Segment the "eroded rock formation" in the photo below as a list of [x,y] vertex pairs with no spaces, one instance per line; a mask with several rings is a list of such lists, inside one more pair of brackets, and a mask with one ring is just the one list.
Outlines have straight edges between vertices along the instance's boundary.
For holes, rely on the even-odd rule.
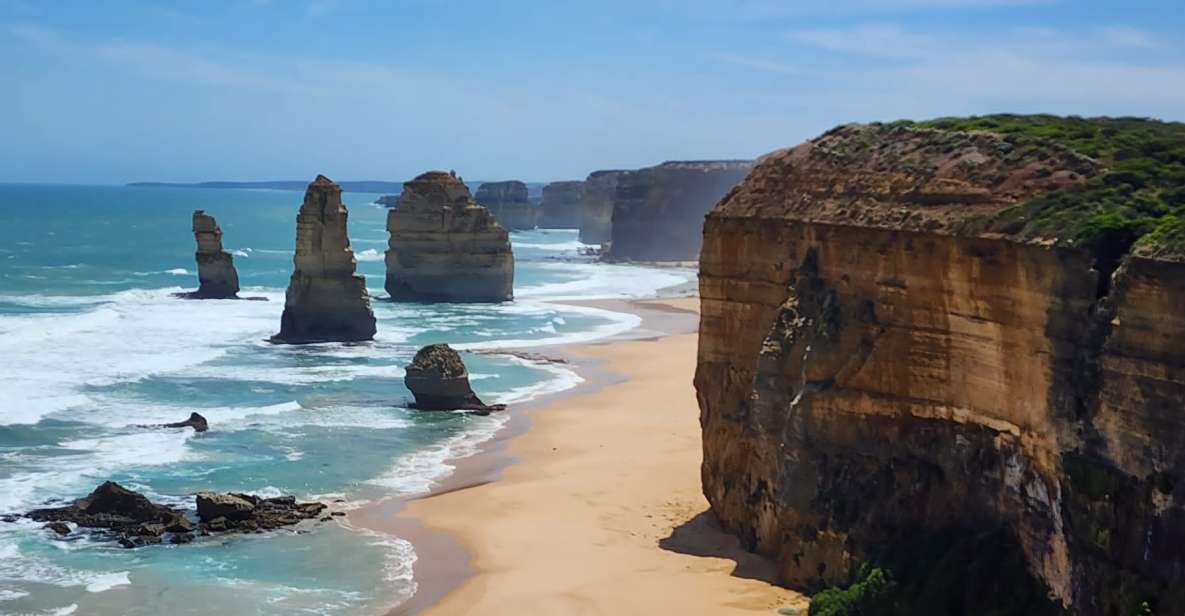
[[446,344],[433,344],[421,348],[414,357],[412,362],[406,369],[405,384],[415,397],[414,408],[422,410],[468,410],[484,413],[505,409],[504,405],[487,405],[480,400],[470,386],[467,369],[459,354]]
[[222,232],[214,217],[207,214],[202,210],[195,210],[192,217],[192,229],[197,243],[196,258],[200,286],[198,290],[187,295],[195,299],[235,299],[239,290],[239,281],[232,255],[223,249],[222,240]]
[[537,208],[530,203],[527,186],[524,182],[514,180],[498,182],[488,182],[480,185],[475,196],[476,202],[490,211],[499,224],[511,231],[532,229],[536,227]]
[[149,428],[193,428],[195,432],[207,432],[209,427],[208,422],[203,416],[196,412],[192,412],[188,419],[184,421],[164,424],[144,425],[140,427]]
[[[952,568],[1016,548],[1019,566],[1000,559],[986,566],[1023,568],[1061,604],[1076,614],[1176,613],[1185,602],[1185,379],[1185,264],[1172,259],[1094,252],[1052,237],[1019,233],[1028,222],[1006,215],[1020,205],[1056,191],[1076,191],[1104,171],[1102,163],[1050,142],[994,134],[922,129],[899,125],[852,125],[766,158],[706,219],[700,278],[702,309],[696,385],[704,437],[703,491],[720,521],[750,547],[778,560],[785,583],[810,590],[853,582],[861,563],[881,562],[901,546],[918,546],[948,537],[993,537]],[[941,577],[951,571],[925,570],[915,575]]]
[[562,181],[547,184],[543,189],[538,224],[541,228],[572,229],[577,229],[581,226],[584,185],[584,181]]
[[333,341],[358,341],[374,339],[376,323],[370,305],[364,277],[356,272],[356,262],[349,240],[347,226],[348,212],[341,199],[341,187],[320,174],[308,187],[298,216],[294,269],[287,291],[280,332],[271,338],[275,342],[294,344]]
[[508,234],[487,209],[474,202],[467,187],[454,175],[440,171],[429,171],[406,183],[397,206],[388,213],[389,249],[386,254],[386,290],[395,301],[499,302],[513,299],[514,260]]
[[618,175],[612,209],[610,252],[606,255],[609,260],[683,261],[698,259],[701,244],[704,217],[727,192],[742,181],[752,167],[752,161],[675,161]]
[[592,173],[586,178],[582,205],[579,240],[588,244],[602,244],[610,241],[614,201],[619,176],[627,171],[621,170],[600,170]]

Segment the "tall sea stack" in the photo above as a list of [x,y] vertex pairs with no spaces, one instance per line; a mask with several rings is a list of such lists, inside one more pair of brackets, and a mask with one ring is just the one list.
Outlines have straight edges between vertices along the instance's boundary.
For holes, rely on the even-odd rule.
[[195,292],[188,294],[188,297],[199,299],[235,299],[239,290],[239,282],[232,255],[223,249],[222,240],[222,232],[214,217],[201,210],[195,210],[192,217],[192,229],[197,243],[196,258],[199,281],[199,289]]
[[590,174],[585,182],[581,211],[581,217],[579,238],[581,242],[589,244],[601,244],[609,242],[611,238],[611,227],[615,195],[619,176],[627,171],[621,170],[600,170]]
[[728,191],[741,182],[752,168],[752,161],[674,161],[618,175],[612,209],[610,250],[606,256],[609,260],[682,261],[698,259],[701,245],[704,217]]
[[809,591],[861,581],[848,597],[892,578],[887,600],[897,607],[860,613],[1027,614],[1180,614],[1185,602],[1185,257],[1185,204],[1159,195],[1179,194],[1185,124],[1132,119],[990,116],[925,122],[842,126],[791,149],[770,154],[707,216],[700,267],[701,320],[695,381],[703,433],[703,489],[716,517],[749,548],[777,559],[783,582]]
[[294,269],[287,292],[280,332],[271,338],[274,342],[294,344],[335,341],[360,341],[373,339],[376,332],[376,321],[370,306],[364,277],[356,272],[356,261],[349,241],[347,227],[348,212],[341,200],[341,187],[320,174],[308,187],[298,216]]
[[483,183],[478,188],[475,199],[477,203],[490,211],[499,224],[511,231],[532,229],[536,227],[536,207],[530,203],[526,184],[519,180]]
[[454,175],[441,171],[429,171],[404,184],[404,190],[394,208],[388,212],[389,249],[386,254],[386,289],[393,300],[435,302],[498,302],[513,299],[514,259],[507,230],[498,223],[490,211],[474,202],[467,187]]
[[581,224],[584,181],[561,181],[547,184],[543,189],[538,221],[538,225],[543,228],[564,229],[578,229]]

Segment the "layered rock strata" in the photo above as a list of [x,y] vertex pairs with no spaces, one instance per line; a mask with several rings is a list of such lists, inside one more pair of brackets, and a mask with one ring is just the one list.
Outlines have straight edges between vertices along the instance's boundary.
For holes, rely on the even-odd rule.
[[189,294],[188,297],[198,299],[235,299],[240,288],[238,276],[231,254],[223,249],[222,240],[222,232],[214,217],[207,214],[202,210],[195,210],[192,217],[192,229],[196,239],[197,249],[195,254],[200,285],[198,290]]
[[562,181],[547,184],[543,189],[538,221],[538,225],[543,228],[568,229],[579,229],[581,224],[584,181]]
[[743,180],[752,167],[752,161],[675,161],[618,175],[614,194],[610,232],[610,252],[606,255],[609,260],[682,261],[698,259],[700,249],[704,217],[727,192]]
[[618,179],[626,170],[601,170],[592,172],[586,179],[581,210],[581,217],[579,237],[581,242],[589,244],[602,244],[610,242],[614,202]]
[[474,202],[467,187],[453,174],[431,170],[404,184],[404,190],[395,208],[388,212],[389,249],[386,254],[386,289],[392,299],[400,301],[496,302],[511,300],[513,295],[514,259],[507,230],[498,223],[487,209]]
[[700,276],[702,309],[696,381],[704,439],[703,486],[714,513],[751,548],[777,559],[784,583],[811,590],[853,582],[860,567],[899,546],[1002,528],[1004,540],[1019,551],[1021,565],[1065,608],[1077,614],[1178,613],[1185,599],[1185,413],[1185,263],[1129,255],[1118,268],[1100,255],[1042,238],[1017,239],[1008,228],[985,231],[980,222],[1051,191],[1072,190],[1101,173],[1100,163],[1057,145],[996,135],[870,125],[846,126],[766,159],[706,217]]
[[488,182],[480,185],[475,196],[476,202],[490,211],[499,224],[511,231],[535,229],[537,215],[536,208],[529,200],[527,187],[524,182],[513,180],[500,182]]
[[481,413],[504,409],[505,405],[487,405],[480,400],[470,386],[467,369],[459,354],[446,344],[436,344],[423,347],[415,355],[412,362],[406,369],[405,384],[415,397],[414,408],[422,410],[469,410]]
[[294,269],[287,291],[280,332],[271,338],[274,342],[294,344],[333,341],[360,341],[373,339],[376,332],[376,323],[370,304],[364,277],[356,272],[356,262],[347,231],[348,211],[341,199],[341,187],[320,174],[308,187],[298,216]]

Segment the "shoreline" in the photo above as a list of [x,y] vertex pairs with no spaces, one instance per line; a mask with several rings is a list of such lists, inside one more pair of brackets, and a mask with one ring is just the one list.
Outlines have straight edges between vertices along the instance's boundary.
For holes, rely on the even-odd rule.
[[[408,539],[416,549],[415,594],[403,604],[383,612],[391,616],[420,613],[513,612],[522,607],[548,607],[555,613],[609,613],[644,606],[655,609],[702,609],[716,602],[711,613],[769,613],[781,607],[806,608],[806,598],[763,580],[775,579],[771,562],[740,549],[738,540],[716,528],[699,487],[700,446],[697,408],[691,384],[698,322],[698,297],[679,297],[653,300],[595,300],[559,302],[636,314],[643,322],[629,332],[603,339],[530,351],[530,355],[563,362],[584,380],[577,387],[513,407],[507,423],[473,455],[448,461],[455,469],[428,493],[407,498],[390,497],[349,513],[348,524]],[[576,601],[567,599],[579,570],[593,559],[614,554],[613,566],[596,574],[621,577]],[[547,557],[501,562],[507,552],[529,551],[579,536],[586,542],[568,541],[562,554],[547,550]],[[635,487],[622,498],[580,504],[582,490],[607,491],[632,482]],[[574,528],[565,521],[573,514],[620,515],[623,508],[631,512],[610,526],[595,518]],[[580,476],[561,481],[549,473],[558,460]],[[657,474],[625,479],[635,467],[655,465]],[[621,420],[642,429],[642,434],[618,435]],[[607,441],[595,450],[581,447],[579,442],[596,437]],[[507,503],[513,512],[489,510],[491,499]],[[651,584],[624,593],[622,587],[651,577]],[[665,433],[652,444],[646,435],[655,429]],[[567,571],[546,584],[540,580],[556,571]],[[570,489],[576,493],[563,500],[552,495]],[[638,369],[640,356],[654,358]],[[654,413],[654,401],[668,413]],[[656,489],[645,489],[651,478]]]

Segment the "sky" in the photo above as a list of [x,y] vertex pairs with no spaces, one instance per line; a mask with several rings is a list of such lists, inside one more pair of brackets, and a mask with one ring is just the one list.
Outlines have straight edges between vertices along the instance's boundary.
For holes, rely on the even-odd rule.
[[841,123],[1003,112],[1146,116],[1185,121],[1185,3],[1181,0],[681,0],[536,0],[209,0],[202,2],[0,0],[0,116],[4,121],[0,182],[114,183],[157,181],[310,179],[320,172],[338,180],[404,180],[430,168],[455,169],[469,179],[545,181],[582,178],[595,169],[640,167],[676,159],[750,158],[801,142]]

